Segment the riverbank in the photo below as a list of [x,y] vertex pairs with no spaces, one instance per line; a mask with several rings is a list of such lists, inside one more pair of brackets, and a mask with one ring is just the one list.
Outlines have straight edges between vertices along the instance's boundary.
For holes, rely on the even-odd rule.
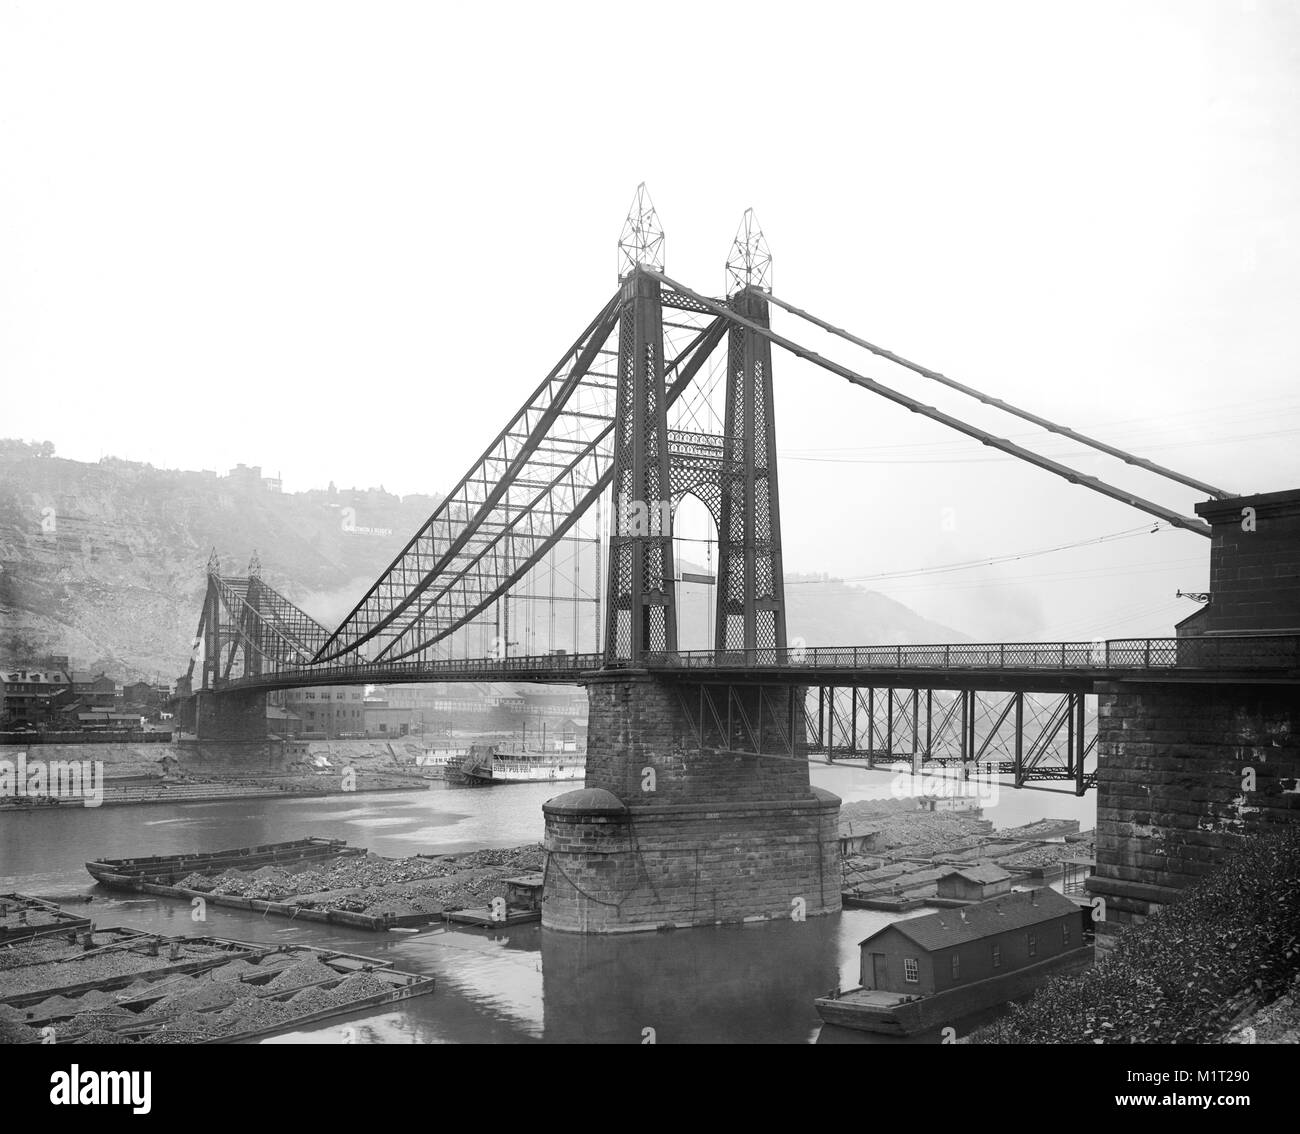
[[[330,795],[340,793],[411,790],[428,787],[429,781],[416,764],[425,747],[417,740],[393,740],[213,742],[174,741],[163,744],[118,743],[47,744],[29,749],[19,745],[0,745],[0,769],[8,769],[9,779],[0,778],[0,810],[38,811],[70,806],[118,806],[127,804],[205,802],[218,800]],[[59,789],[57,769],[74,765],[84,770],[75,790]],[[87,781],[94,783],[93,797]]]

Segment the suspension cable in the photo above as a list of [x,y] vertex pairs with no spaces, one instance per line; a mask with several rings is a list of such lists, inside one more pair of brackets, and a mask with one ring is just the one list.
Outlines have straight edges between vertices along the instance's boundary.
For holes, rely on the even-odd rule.
[[1192,531],[1208,538],[1212,535],[1210,526],[1197,518],[1183,515],[1060,463],[972,425],[830,360],[702,295],[655,270],[642,267],[643,271],[663,284],[700,303],[709,310],[733,323],[757,334],[791,353],[925,417],[931,418],[988,446],[1008,453],[1065,479],[1169,522],[1173,526]]
[[1033,423],[1049,431],[1098,450],[1129,464],[1207,493],[1218,499],[1225,499],[1236,495],[1105,443],[989,395],[860,338],[770,294],[765,297],[780,308],[821,328],[829,333],[852,343],[914,372],[1010,414]]

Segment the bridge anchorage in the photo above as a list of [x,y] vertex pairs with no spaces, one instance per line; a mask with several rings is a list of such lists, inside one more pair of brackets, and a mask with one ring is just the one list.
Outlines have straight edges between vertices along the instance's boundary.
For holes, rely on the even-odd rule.
[[[460,481],[335,630],[322,626],[265,581],[256,557],[243,577],[224,576],[214,555],[189,672],[199,737],[264,737],[266,692],[299,686],[446,681],[578,682],[588,689],[590,713],[586,785],[545,804],[547,861],[542,924],[560,930],[607,933],[821,914],[839,910],[838,798],[810,784],[809,761],[941,765],[954,777],[996,774],[1011,786],[1098,793],[1098,867],[1093,881],[1120,921],[1141,918],[1262,822],[1294,814],[1300,681],[1300,490],[1240,497],[981,393],[839,328],[773,295],[771,254],[751,210],[745,214],[726,263],[726,295],[710,299],[665,274],[663,229],[642,185],[618,242],[619,287]],[[1170,639],[814,648],[787,640],[773,389],[773,346],[1026,463],[1211,540],[1210,601]],[[909,397],[772,329],[772,307],[939,384],[1209,497],[1188,516],[1048,458]],[[701,502],[718,533],[717,597],[710,650],[680,649],[674,525],[685,496]],[[545,651],[528,646],[530,603],[560,578],[571,584],[572,631],[559,650],[553,622]]]

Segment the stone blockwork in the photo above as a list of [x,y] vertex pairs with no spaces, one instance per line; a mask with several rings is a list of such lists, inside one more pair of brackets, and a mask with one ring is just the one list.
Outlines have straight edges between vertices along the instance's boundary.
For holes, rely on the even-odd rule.
[[1211,599],[1198,629],[1208,634],[1277,633],[1300,633],[1300,489],[1203,502],[1195,510],[1212,525],[1210,585]]
[[[653,798],[656,803],[811,798],[807,761],[702,754],[686,713],[710,715],[709,707],[700,708],[696,686],[672,684],[642,673],[592,681],[588,686],[589,707],[586,787],[604,789],[624,801],[644,801],[651,793],[645,789],[648,769],[654,772]],[[757,728],[757,715],[763,707],[754,689],[737,689],[744,710]],[[782,691],[802,709],[802,688]],[[800,716],[794,732],[802,738],[806,733]],[[748,749],[750,744],[736,737],[733,748]]]
[[195,729],[200,740],[258,740],[266,738],[266,692],[245,690],[218,694],[201,692],[195,696]]
[[1106,952],[1114,933],[1125,924],[1138,923],[1215,867],[1251,833],[1280,822],[1300,822],[1300,688],[1261,686],[1147,685],[1118,683],[1099,686],[1097,864],[1087,889],[1106,900],[1106,919],[1098,925],[1098,952]]
[[[819,915],[840,910],[839,798],[810,785],[805,759],[701,753],[677,687],[642,673],[623,673],[591,683],[586,788],[550,800],[544,807],[548,856],[543,901],[543,926],[586,933],[609,933]],[[759,706],[757,695],[747,690],[749,719],[755,721]]]

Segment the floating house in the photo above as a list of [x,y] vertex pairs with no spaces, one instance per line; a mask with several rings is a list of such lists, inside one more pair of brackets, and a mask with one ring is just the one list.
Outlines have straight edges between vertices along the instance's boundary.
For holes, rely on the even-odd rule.
[[1078,905],[1049,888],[1009,893],[938,913],[897,921],[860,942],[860,987],[816,1000],[818,1012],[826,1023],[887,1034],[911,1035],[1030,993],[1047,975],[1086,967],[1092,961],[1092,946],[1083,941],[1083,915]]

